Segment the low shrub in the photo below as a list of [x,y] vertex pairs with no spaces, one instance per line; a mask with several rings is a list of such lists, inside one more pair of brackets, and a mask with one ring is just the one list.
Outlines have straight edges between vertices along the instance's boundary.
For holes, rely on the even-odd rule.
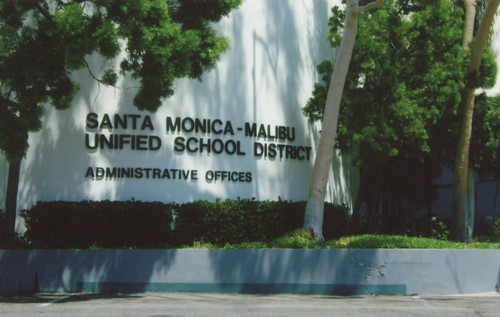
[[383,222],[382,223],[382,218],[378,215],[361,214],[360,217],[359,224],[359,228],[358,228],[356,233],[366,233],[373,234],[382,232]]
[[[195,201],[180,205],[175,214],[175,227],[174,240],[176,245],[191,245],[196,241],[218,245],[223,245],[227,243],[236,244],[247,242],[258,241],[268,242],[303,226],[306,202],[274,201],[258,201],[254,199],[221,200],[217,199],[215,203],[204,201]],[[326,203],[324,216],[323,233],[326,239],[337,238],[348,233],[349,224],[348,207]]]
[[319,240],[315,237],[308,231],[304,229],[298,229],[294,231],[276,239],[272,241],[269,245],[272,248],[287,248],[298,249],[307,248],[309,249],[320,248],[324,246],[324,242]]
[[196,241],[221,245],[228,243],[235,244],[254,241],[269,241],[302,226],[305,207],[305,202],[271,201],[257,201],[253,199],[223,200],[217,199],[215,203],[204,201],[195,201],[180,205],[175,214],[175,227],[174,240],[177,245],[190,244]]
[[492,231],[493,236],[497,237],[495,238],[500,238],[500,219],[497,219],[493,224],[491,229]]
[[[290,235],[285,235],[303,226],[305,206],[306,202],[274,201],[258,201],[254,199],[220,200],[213,202],[199,200],[182,204],[170,203],[131,201],[91,201],[69,202],[65,201],[47,202],[39,202],[29,210],[24,210],[20,213],[25,220],[26,229],[25,238],[34,248],[79,248],[83,249],[118,248],[154,248],[177,247],[185,245],[201,248],[221,247],[228,244],[254,246],[270,243],[274,243],[280,247],[299,247],[315,245],[315,238],[308,242],[306,234],[296,231]],[[326,239],[332,239],[348,234],[350,220],[347,207],[326,203],[325,208],[323,232]],[[282,240],[272,241],[280,236]]]
[[252,242],[243,242],[238,244],[234,244],[226,243],[223,248],[226,249],[263,249],[270,248],[269,243],[261,241],[254,241]]
[[447,224],[444,220],[437,220],[434,216],[431,220],[431,228],[432,228],[430,237],[433,238],[441,240],[448,240],[448,239],[450,235],[450,231]]
[[204,216],[212,206],[213,204],[207,201],[193,201],[195,202],[186,203],[177,207],[174,212],[174,218],[173,225],[174,223],[173,245],[177,246],[184,245],[191,245],[196,241],[202,241],[205,235],[203,220]]
[[86,248],[94,247],[110,248],[143,247],[165,247],[171,237],[170,227],[172,219],[171,205],[154,202],[126,201],[121,202],[113,201],[89,201],[73,202],[58,201],[54,202],[39,202],[29,210],[22,210],[21,215],[25,221],[26,229],[25,238],[34,248]]
[[[442,240],[447,228],[438,224],[434,227],[436,239],[389,235],[366,234],[354,236],[348,236],[349,219],[346,206],[325,205],[324,232],[327,242],[320,241],[302,228],[305,206],[304,202],[239,200],[196,201],[184,204],[130,201],[120,202],[103,201],[61,202],[40,202],[28,210],[23,210],[21,214],[24,218],[27,229],[24,239],[18,240],[24,248],[27,240],[32,248],[84,248],[88,249],[119,248],[152,248],[177,247],[181,245],[197,248],[253,249],[262,248],[428,248],[442,249],[473,248],[500,248],[497,240],[485,239],[486,242],[462,243]],[[377,218],[361,218],[363,227],[372,230],[378,227],[380,223]],[[500,219],[494,225],[497,235],[500,231]],[[346,235],[336,240],[336,236]]]
[[481,218],[477,217],[474,221],[474,228],[473,232],[474,236],[494,236],[493,230],[494,224],[495,223],[488,223],[485,218],[481,217]]
[[323,228],[323,235],[325,240],[336,239],[342,236],[349,234],[350,223],[350,219],[349,210],[347,206],[343,205],[336,205],[329,203],[325,203],[324,211]]

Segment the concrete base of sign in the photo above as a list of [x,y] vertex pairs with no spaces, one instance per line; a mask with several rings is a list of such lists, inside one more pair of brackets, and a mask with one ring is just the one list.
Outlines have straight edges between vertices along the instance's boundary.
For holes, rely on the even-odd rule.
[[274,249],[256,250],[0,250],[0,293],[10,293],[40,291],[47,292],[192,292],[330,294],[341,295],[364,294],[384,295],[439,294],[456,294],[498,291],[500,280],[500,250],[466,250],[354,249],[318,250]]

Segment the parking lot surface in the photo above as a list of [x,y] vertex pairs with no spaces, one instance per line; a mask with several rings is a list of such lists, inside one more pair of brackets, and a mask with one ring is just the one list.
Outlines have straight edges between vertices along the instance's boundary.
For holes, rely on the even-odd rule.
[[0,316],[14,316],[18,317],[31,316],[139,316],[156,317],[179,316],[376,316],[498,316],[500,311],[500,294],[494,293],[448,296],[332,296],[310,295],[260,295],[185,293],[159,293],[104,295],[100,294],[66,294],[40,293],[42,294],[0,296]]

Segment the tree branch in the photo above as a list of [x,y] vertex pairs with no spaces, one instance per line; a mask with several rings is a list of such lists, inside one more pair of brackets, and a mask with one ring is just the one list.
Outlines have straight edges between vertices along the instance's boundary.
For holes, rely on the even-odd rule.
[[88,64],[84,58],[83,61],[88,71],[88,72],[92,78],[98,82],[98,84],[102,84],[106,86],[110,86],[118,89],[122,89],[122,87],[121,87],[107,83],[95,76],[91,70],[89,65]]
[[377,8],[383,5],[384,1],[385,0],[376,0],[378,1],[368,3],[368,4],[361,6],[358,5],[356,9],[354,10],[358,13],[364,13],[372,9]]
[[83,61],[88,71],[88,72],[92,78],[98,82],[100,84],[104,84],[101,80],[94,75],[85,59],[83,59]]
[[52,21],[52,17],[51,14],[38,3],[35,3],[34,6],[47,20]]

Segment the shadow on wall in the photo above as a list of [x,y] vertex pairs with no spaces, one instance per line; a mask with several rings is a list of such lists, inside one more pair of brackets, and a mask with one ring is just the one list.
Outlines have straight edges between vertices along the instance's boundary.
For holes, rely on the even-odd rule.
[[499,260],[499,250],[373,249],[279,249],[217,250],[192,249],[186,250],[0,250],[0,293],[34,292],[62,292],[125,293],[159,291],[165,292],[274,293],[351,295],[358,294],[397,295],[422,294],[462,294],[494,291],[500,281]]
[[94,251],[82,250],[8,250],[0,252],[0,292],[35,292],[39,291],[62,292],[90,292],[94,293],[111,292],[146,292],[149,281],[160,275],[167,273],[174,260],[176,255],[176,250],[165,250],[161,252],[154,250],[98,250]]
[[[226,63],[217,67],[215,71],[204,76],[204,84],[197,86],[196,94],[188,97],[194,99],[194,104],[203,105],[202,109],[209,109],[210,114],[242,121],[295,126],[301,133],[297,137],[296,144],[311,143],[306,121],[301,109],[305,104],[312,89],[313,81],[302,79],[315,73],[315,65],[311,62],[319,53],[310,47],[316,47],[318,42],[325,42],[327,19],[326,1],[314,1],[313,7],[306,12],[308,19],[290,18],[300,16],[303,4],[281,0],[279,1],[247,2],[243,3],[245,15],[240,11],[232,12],[230,21],[219,26],[221,33],[230,35],[232,48],[222,57]],[[312,165],[312,161],[300,163],[277,159],[257,158],[248,152],[243,164],[258,175],[252,182],[252,193],[240,194],[236,186],[227,186],[224,190],[227,196],[232,197],[239,196],[248,198],[271,199],[295,197],[306,198],[308,172]],[[213,159],[220,166],[237,166],[238,162],[229,158],[220,156]],[[318,28],[313,35],[306,20]],[[306,37],[300,28],[308,28],[309,32]],[[259,142],[273,142],[273,140],[258,139]],[[287,166],[298,172],[287,172]],[[279,193],[272,197],[268,197],[271,192]]]
[[[72,108],[65,111],[57,111],[49,106],[43,131],[30,135],[30,150],[23,164],[18,200],[20,209],[28,208],[37,201],[70,200],[125,200],[133,198],[146,201],[180,202],[199,199],[232,198],[281,199],[306,200],[313,161],[284,160],[254,157],[251,146],[253,141],[274,142],[278,141],[245,138],[249,148],[245,157],[200,153],[173,153],[172,145],[175,135],[165,134],[165,116],[188,116],[202,118],[218,118],[240,123],[253,122],[265,124],[295,126],[298,132],[293,145],[314,144],[317,132],[309,126],[301,111],[311,94],[316,75],[315,67],[317,63],[334,55],[326,40],[329,6],[328,1],[297,2],[293,0],[263,1],[246,2],[216,26],[221,34],[230,37],[231,49],[225,53],[215,69],[203,76],[203,82],[183,79],[176,83],[176,94],[167,100],[156,114],[140,113],[132,104],[136,82],[128,77],[119,85],[127,89],[115,89],[98,85],[84,70],[73,74],[80,84],[81,90],[75,98]],[[84,145],[86,115],[90,112],[118,113],[136,113],[151,116],[156,128],[153,134],[161,136],[168,145],[157,152],[137,153],[104,150],[90,151]],[[190,169],[203,167],[214,170],[248,170],[254,173],[253,182],[245,184],[217,184],[205,182],[203,174],[198,182],[152,181],[129,179],[95,181],[84,178],[87,168],[96,166],[152,167]],[[341,162],[334,162],[336,171],[331,179],[334,184],[329,200],[339,203],[339,199],[349,199]],[[93,54],[88,61],[91,66],[97,68],[104,62]],[[215,138],[208,134],[195,137]],[[121,130],[117,133],[136,133]],[[99,76],[99,68],[93,73]],[[106,129],[105,133],[114,133]]]
[[[425,250],[395,249],[333,249],[327,250],[276,249],[272,250],[209,250],[211,266],[217,268],[215,274],[217,283],[238,283],[239,292],[328,294],[341,295],[368,294],[388,295],[431,294],[465,294],[498,291],[497,279],[500,280],[498,271],[499,255],[498,250],[443,250],[429,249]],[[482,270],[477,270],[477,266],[482,266]]]
[[102,250],[98,251],[78,250],[17,250],[0,252],[0,293],[47,292],[89,293],[136,293],[154,291],[170,291],[236,293],[262,293],[329,294],[341,295],[364,294],[391,294],[406,295],[406,286],[402,284],[386,284],[383,261],[377,257],[377,250],[367,250],[355,253],[350,250],[277,250]]
[[[90,109],[100,92],[101,88],[84,70],[72,74],[73,79],[79,83],[81,88],[74,100],[71,108],[66,110],[57,110],[50,105],[46,105],[46,111],[43,120],[43,126],[41,132],[29,134],[29,148],[26,158],[22,161],[18,197],[18,210],[26,209],[33,205],[40,200],[82,200],[81,195],[85,192],[84,171],[80,168],[88,163],[88,158],[82,153],[83,143],[82,133],[85,122],[85,116],[81,113],[86,113],[85,109]],[[17,222],[17,231],[22,233],[24,227],[22,219],[18,217]],[[95,54],[88,59],[92,64],[101,63]]]
[[232,290],[242,293],[278,293],[343,295],[368,294],[406,295],[406,286],[402,284],[388,284],[385,278],[383,260],[378,259],[377,250],[358,250],[354,252],[345,249],[339,250],[308,250],[279,249],[275,250],[223,250],[210,250],[210,259],[214,268],[225,268],[215,272],[216,280],[222,284],[235,284],[240,289]]
[[[72,74],[73,79],[80,84],[80,91],[75,97],[71,108],[66,110],[57,110],[47,104],[43,128],[39,133],[33,133],[29,135],[29,142],[30,146],[27,157],[22,162],[18,199],[18,210],[29,208],[38,201],[51,201],[62,200],[77,201],[90,198],[86,193],[88,183],[85,178],[86,167],[91,166],[92,162],[86,152],[84,143],[86,114],[92,111],[95,106],[99,106],[105,111],[111,107],[98,99],[102,96],[109,99],[109,94],[118,91],[104,87],[97,83],[87,72],[82,70]],[[93,199],[105,198],[112,199],[116,197],[117,187],[110,186],[100,192],[101,197],[96,197]],[[88,58],[88,62],[93,65],[101,65],[104,61],[95,54]],[[23,222],[18,217],[18,232]],[[98,77],[100,72],[95,72]]]

